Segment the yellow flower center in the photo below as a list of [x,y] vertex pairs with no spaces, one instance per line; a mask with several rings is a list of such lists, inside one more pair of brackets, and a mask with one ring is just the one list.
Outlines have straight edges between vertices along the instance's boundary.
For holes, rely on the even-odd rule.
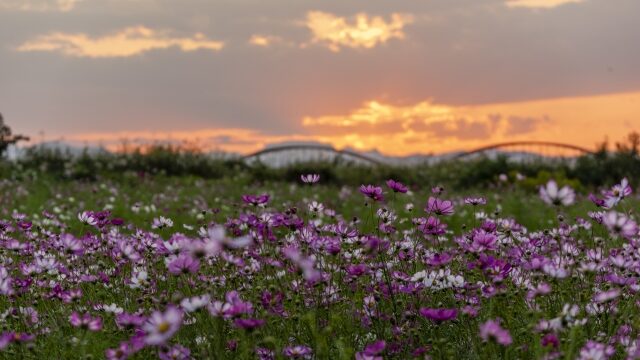
[[166,333],[170,328],[170,324],[167,322],[163,322],[159,324],[157,328],[160,333]]

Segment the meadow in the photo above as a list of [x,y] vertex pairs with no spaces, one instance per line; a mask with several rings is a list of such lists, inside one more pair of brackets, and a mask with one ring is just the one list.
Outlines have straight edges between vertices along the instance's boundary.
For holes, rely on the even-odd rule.
[[175,359],[460,359],[574,359],[640,358],[638,296],[640,267],[639,234],[635,218],[639,201],[626,179],[591,194],[575,190],[572,182],[550,179],[533,188],[522,175],[497,177],[491,187],[453,191],[428,181],[408,186],[396,181],[357,185],[326,184],[322,175],[302,173],[293,181],[255,181],[241,173],[217,179],[185,176],[176,177],[131,173],[91,181],[63,179],[30,172],[0,181],[0,260],[0,357],[10,359],[146,358]]

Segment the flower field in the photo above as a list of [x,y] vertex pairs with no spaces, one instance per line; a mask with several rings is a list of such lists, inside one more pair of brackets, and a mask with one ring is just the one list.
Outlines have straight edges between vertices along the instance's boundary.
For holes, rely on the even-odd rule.
[[551,180],[533,192],[502,182],[489,189],[471,193],[451,192],[434,184],[408,186],[397,181],[353,187],[326,185],[317,174],[300,174],[298,181],[251,184],[232,178],[205,180],[190,178],[139,178],[97,182],[59,181],[33,178],[0,181],[0,359],[149,359],[501,359],[640,359],[640,239],[636,213],[640,202],[627,179],[590,195]]

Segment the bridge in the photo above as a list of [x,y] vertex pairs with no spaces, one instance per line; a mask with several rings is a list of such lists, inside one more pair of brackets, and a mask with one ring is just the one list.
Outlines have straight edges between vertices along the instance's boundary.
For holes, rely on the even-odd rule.
[[[350,150],[338,150],[329,145],[311,144],[289,144],[270,147],[242,157],[248,164],[263,163],[276,167],[288,166],[295,163],[315,161],[342,161],[359,165],[374,166],[393,163],[397,164],[404,163],[402,158],[391,158],[387,161]],[[593,150],[570,144],[545,141],[514,141],[492,144],[467,151],[451,156],[443,155],[442,157],[425,155],[424,162],[434,163],[446,159],[452,159],[456,160],[471,159],[478,156],[504,154],[518,159],[522,161],[537,158],[573,158],[584,155],[595,154]]]
[[300,145],[280,145],[267,148],[248,155],[244,156],[244,160],[249,163],[262,162],[267,162],[276,166],[284,166],[298,162],[321,161],[329,161],[340,160],[361,165],[369,165],[374,166],[383,164],[380,160],[368,156],[351,150],[338,150],[329,145],[311,144],[302,144]]
[[506,142],[488,145],[464,152],[454,157],[457,159],[469,158],[475,155],[488,154],[494,151],[514,154],[518,153],[523,154],[528,154],[540,157],[554,158],[575,157],[585,155],[590,155],[595,154],[595,151],[582,147],[570,144],[556,142],[542,141],[514,141],[512,142]]

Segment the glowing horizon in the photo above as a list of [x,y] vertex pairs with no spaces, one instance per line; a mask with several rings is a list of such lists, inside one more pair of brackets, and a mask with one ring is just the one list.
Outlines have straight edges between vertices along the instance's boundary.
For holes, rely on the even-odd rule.
[[[608,138],[613,141],[623,140],[629,133],[639,129],[623,119],[631,119],[637,115],[636,104],[640,103],[640,92],[587,97],[565,98],[513,103],[491,104],[467,107],[456,107],[434,104],[427,101],[410,106],[397,106],[371,101],[343,116],[329,115],[315,119],[308,117],[301,119],[302,124],[311,129],[311,133],[304,133],[285,135],[269,135],[255,130],[239,128],[199,129],[188,131],[127,131],[71,134],[52,136],[74,144],[101,144],[110,150],[115,150],[124,143],[146,145],[156,142],[188,142],[206,150],[216,150],[247,154],[260,150],[270,145],[288,142],[316,142],[334,146],[338,150],[348,148],[363,151],[378,151],[385,154],[399,156],[418,154],[434,154],[478,148],[484,145],[513,141],[546,141],[564,143],[595,150],[595,146]],[[386,138],[392,144],[403,144],[402,148],[389,149],[384,146],[374,146]],[[578,118],[571,117],[574,110],[579,108],[586,113]],[[606,117],[622,119],[619,126],[611,126],[612,120],[607,121]],[[575,129],[584,129],[576,134]],[[416,123],[416,118],[423,119]]]

